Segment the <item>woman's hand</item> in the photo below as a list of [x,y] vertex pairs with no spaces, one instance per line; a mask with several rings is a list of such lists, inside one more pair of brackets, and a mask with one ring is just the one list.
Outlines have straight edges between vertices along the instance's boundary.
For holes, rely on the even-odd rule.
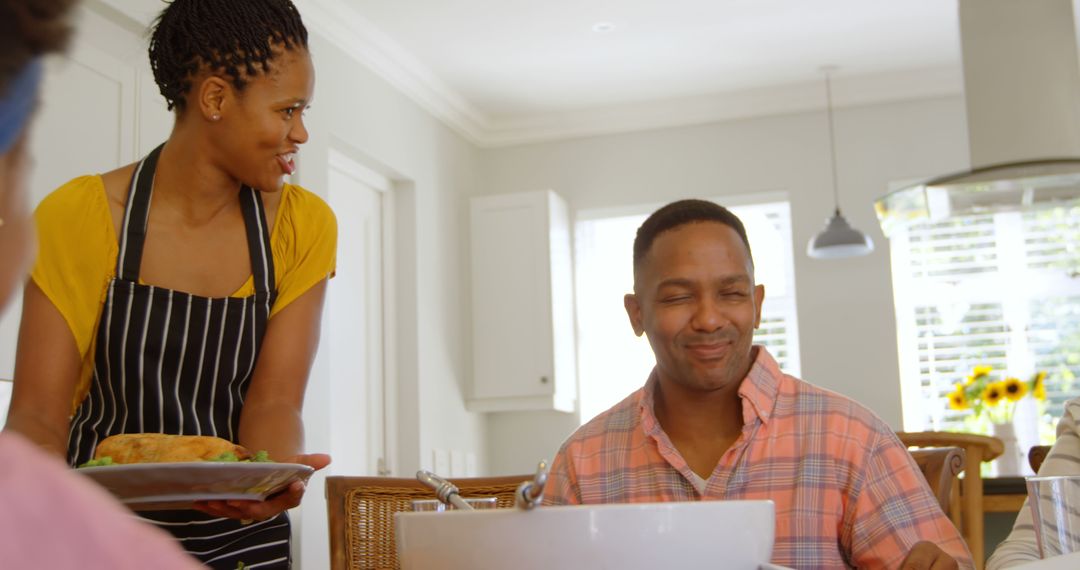
[[[247,522],[265,520],[273,517],[300,504],[307,485],[301,481],[295,481],[283,490],[262,501],[247,500],[197,501],[194,505],[194,509],[213,516],[237,519]],[[284,462],[303,464],[319,470],[330,464],[331,460],[330,456],[326,454],[303,454],[291,458]]]

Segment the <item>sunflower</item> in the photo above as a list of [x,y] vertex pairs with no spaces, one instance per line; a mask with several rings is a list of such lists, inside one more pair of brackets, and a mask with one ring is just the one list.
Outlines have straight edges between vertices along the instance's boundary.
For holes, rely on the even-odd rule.
[[1011,377],[1004,380],[1004,387],[1005,397],[1011,401],[1016,402],[1023,398],[1027,393],[1028,389],[1028,385],[1016,378]]
[[1045,401],[1046,397],[1046,390],[1044,381],[1046,376],[1046,372],[1040,371],[1033,376],[1032,383],[1032,389],[1031,389],[1033,397],[1040,401]]
[[970,404],[963,389],[963,385],[958,384],[955,390],[948,395],[949,403],[950,408],[954,410],[965,410],[970,408]]
[[988,365],[978,365],[973,368],[972,377],[971,375],[972,381],[988,375],[993,371],[993,367]]
[[996,406],[1005,395],[1005,386],[1004,382],[996,382],[988,384],[981,395],[981,399],[987,406],[992,407]]

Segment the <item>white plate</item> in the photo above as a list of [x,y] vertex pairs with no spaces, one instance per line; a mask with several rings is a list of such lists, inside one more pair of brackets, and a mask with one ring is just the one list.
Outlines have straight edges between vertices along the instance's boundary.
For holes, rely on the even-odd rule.
[[98,483],[124,503],[136,510],[189,509],[193,501],[242,499],[249,500],[262,500],[294,481],[306,481],[315,470],[307,465],[287,463],[201,462],[147,463],[78,468],[77,472],[81,473]]

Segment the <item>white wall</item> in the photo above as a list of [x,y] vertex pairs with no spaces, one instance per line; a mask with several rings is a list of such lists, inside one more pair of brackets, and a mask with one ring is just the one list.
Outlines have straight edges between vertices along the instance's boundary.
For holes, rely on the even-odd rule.
[[[465,412],[462,397],[469,345],[461,332],[468,316],[462,259],[467,211],[464,196],[473,189],[477,150],[319,36],[313,35],[311,45],[317,76],[316,97],[308,117],[313,139],[302,152],[309,162],[322,163],[328,145],[351,149],[354,156],[395,181],[399,301],[399,305],[415,304],[415,315],[399,315],[400,340],[412,340],[412,346],[399,346],[403,354],[415,353],[415,375],[419,378],[418,434],[399,433],[403,446],[417,448],[398,458],[400,471],[409,472],[429,463],[433,447],[477,450],[483,423],[476,415]],[[303,183],[316,189],[325,178],[325,170],[305,170]],[[403,443],[411,439],[419,440],[418,444]]]
[[[682,198],[786,191],[791,199],[798,311],[803,376],[809,381],[847,395],[867,405],[897,429],[902,419],[888,244],[880,232],[872,208],[873,200],[885,193],[890,182],[937,175],[967,168],[969,161],[964,106],[960,96],[837,110],[836,133],[841,205],[850,222],[873,236],[878,249],[868,257],[845,260],[811,260],[804,254],[807,241],[822,228],[833,207],[824,112],[779,116],[483,151],[481,158],[481,192],[498,193],[550,188],[566,198],[572,211],[625,205],[662,203]],[[577,426],[575,414],[505,413],[488,417],[489,468],[495,473],[530,472],[539,457],[552,457],[560,442]],[[641,371],[642,383],[649,372]]]
[[[312,166],[325,164],[330,146],[393,180],[395,237],[394,274],[396,285],[396,377],[390,378],[391,388],[396,389],[398,406],[388,414],[397,432],[397,444],[391,451],[392,475],[410,477],[418,468],[433,468],[433,451],[438,450],[477,454],[480,466],[484,465],[483,417],[465,411],[463,396],[468,377],[470,344],[466,333],[469,313],[463,261],[467,215],[465,195],[473,191],[478,151],[320,35],[314,32],[309,43],[316,69],[316,94],[307,118],[312,140],[301,150],[301,184],[315,191],[326,186],[326,169]],[[325,511],[321,477],[314,481],[303,506],[301,554],[305,568],[328,568]],[[305,407],[308,449],[318,450],[320,443],[329,442],[331,393],[319,382],[326,369],[319,365],[313,373]],[[328,474],[352,474],[336,472],[332,464]],[[350,246],[339,243],[339,250]]]

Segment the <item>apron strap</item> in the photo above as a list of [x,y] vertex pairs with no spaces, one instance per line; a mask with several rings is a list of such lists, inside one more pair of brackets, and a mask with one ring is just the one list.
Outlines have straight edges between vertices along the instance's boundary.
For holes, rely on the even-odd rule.
[[130,185],[125,211],[117,261],[116,273],[121,279],[137,283],[147,228],[147,222],[157,162],[164,144],[164,142],[148,154],[137,166]]
[[271,292],[276,292],[276,283],[270,238],[266,220],[264,207],[260,192],[244,184],[240,192],[241,206],[246,228],[254,285],[257,292],[272,298]]
[[[157,163],[164,143],[148,154],[137,166],[132,178],[126,204],[117,260],[116,274],[124,281],[137,282],[147,230],[147,223]],[[270,239],[260,192],[244,184],[239,194],[246,231],[249,252],[256,293],[262,293],[272,305],[276,290],[276,283]]]

